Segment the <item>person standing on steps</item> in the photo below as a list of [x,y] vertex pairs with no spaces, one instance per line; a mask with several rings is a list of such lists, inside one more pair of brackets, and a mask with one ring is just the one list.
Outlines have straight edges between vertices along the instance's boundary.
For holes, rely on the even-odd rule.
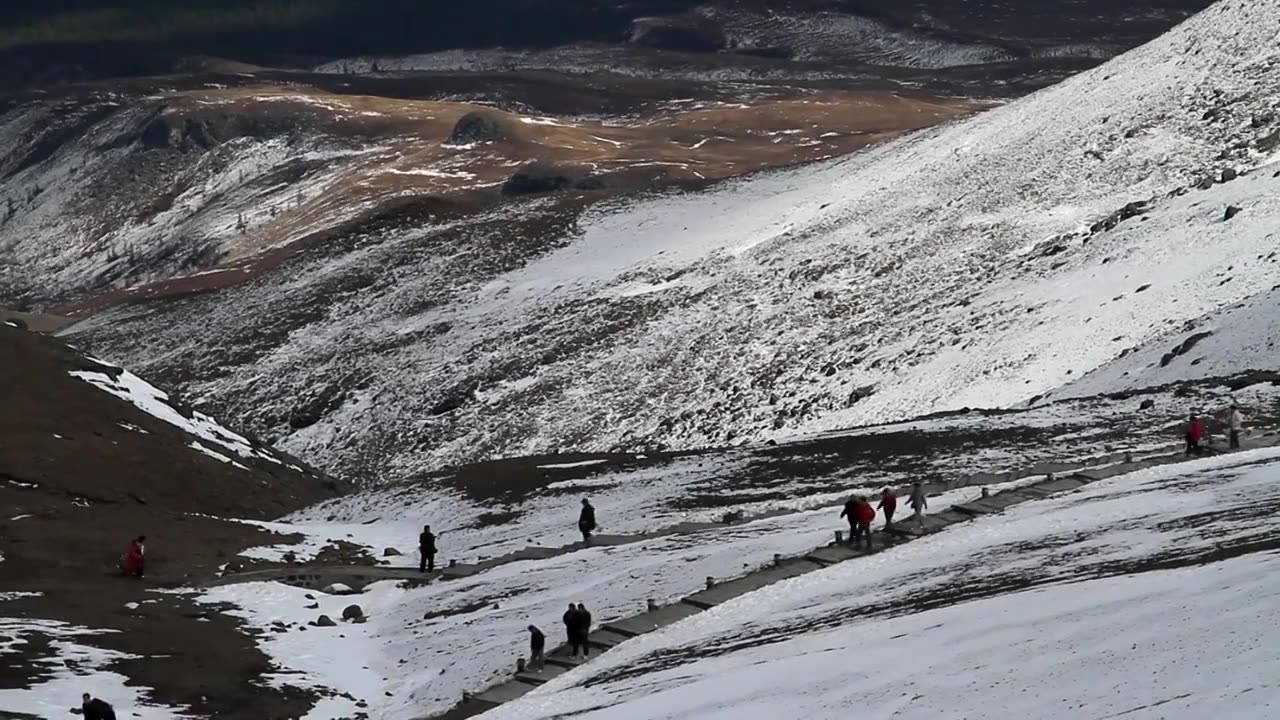
[[584,659],[589,656],[589,652],[588,637],[590,633],[592,624],[592,614],[586,609],[584,604],[580,603],[577,606],[578,631],[582,654]]
[[544,633],[540,629],[533,625],[529,625],[527,628],[530,634],[530,659],[527,667],[533,671],[537,671],[543,668],[545,661],[545,648],[546,638]]
[[867,551],[872,548],[871,527],[875,517],[876,511],[866,497],[860,497],[855,508],[855,512],[858,529],[857,532],[860,542],[864,540]]
[[886,531],[892,528],[893,517],[896,510],[897,498],[891,489],[886,487],[882,492],[878,509],[883,511],[885,518],[885,523],[884,528]]
[[845,503],[840,518],[846,518],[849,525],[849,529],[848,544],[853,545],[856,541],[858,529],[857,530],[856,513],[859,497],[854,495]]
[[82,698],[82,711],[84,720],[117,720],[113,707],[108,703],[100,699],[92,697],[89,693],[83,693]]
[[433,572],[435,556],[437,551],[435,535],[432,533],[429,525],[424,525],[423,530],[419,538],[420,564],[420,572]]
[[574,658],[578,657],[579,648],[581,644],[578,631],[581,625],[580,612],[573,603],[569,603],[568,608],[563,617],[563,622],[565,626],[567,639],[570,650],[570,656]]
[[925,532],[924,511],[928,507],[927,498],[921,481],[914,481],[912,487],[909,503],[913,511],[913,516],[918,528],[921,533]]
[[1237,405],[1232,404],[1227,413],[1227,420],[1229,435],[1229,449],[1241,449],[1240,438],[1243,431],[1244,418]]
[[578,525],[580,531],[583,537],[583,543],[589,543],[591,539],[592,533],[597,527],[595,513],[595,509],[587,498],[583,498],[582,505]]
[[1186,456],[1199,455],[1203,454],[1203,449],[1200,444],[1204,434],[1204,429],[1203,424],[1196,414],[1190,414],[1189,422],[1185,429],[1186,449]]

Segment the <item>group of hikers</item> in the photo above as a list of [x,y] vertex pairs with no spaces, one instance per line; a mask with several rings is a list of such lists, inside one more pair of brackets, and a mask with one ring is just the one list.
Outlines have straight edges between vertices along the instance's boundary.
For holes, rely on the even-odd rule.
[[[570,603],[563,617],[571,658],[589,658],[588,638],[592,625],[592,616],[583,603],[574,604]],[[529,625],[527,629],[530,634],[530,656],[528,668],[535,671],[541,669],[545,663],[546,636],[536,625]]]
[[[887,487],[881,491],[879,504],[874,508],[867,497],[858,495],[852,496],[845,504],[840,517],[847,518],[850,528],[849,545],[863,545],[870,550],[872,543],[871,527],[878,510],[883,511],[885,518],[885,530],[893,528],[893,518],[896,512],[898,498],[895,492]],[[920,532],[925,532],[924,511],[928,506],[926,494],[921,481],[915,481],[912,486],[908,501],[913,511],[912,519]]]
[[[1208,438],[1203,421],[1197,414],[1192,413],[1185,429],[1186,451],[1187,456],[1204,454],[1207,448],[1201,443]],[[1224,419],[1228,432],[1228,449],[1241,449],[1240,439],[1244,429],[1244,417],[1237,405],[1232,404],[1224,414]]]

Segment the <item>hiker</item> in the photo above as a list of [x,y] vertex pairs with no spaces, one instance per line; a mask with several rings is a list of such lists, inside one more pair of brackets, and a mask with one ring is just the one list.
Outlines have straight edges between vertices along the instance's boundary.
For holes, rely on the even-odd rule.
[[845,503],[840,518],[846,518],[849,525],[849,537],[848,542],[851,546],[855,541],[858,531],[856,520],[856,511],[859,499],[855,494]]
[[541,670],[544,665],[545,659],[545,648],[546,638],[544,633],[540,629],[533,625],[529,625],[527,628],[530,634],[530,658],[528,666],[529,670]]
[[434,572],[434,561],[437,550],[435,540],[435,535],[432,533],[429,525],[424,525],[423,530],[419,537],[420,565],[420,572]]
[[131,541],[125,554],[121,557],[120,566],[122,571],[125,576],[135,576],[141,579],[144,575],[144,570],[145,536],[139,536]]
[[1227,421],[1229,433],[1229,449],[1241,449],[1240,438],[1243,429],[1244,418],[1237,405],[1232,404],[1227,414]]
[[582,501],[582,508],[578,524],[579,529],[583,537],[583,543],[589,543],[592,533],[597,527],[595,515],[595,509],[586,497]]
[[82,694],[82,712],[85,720],[116,720],[116,716],[111,705],[100,699],[94,698],[88,693]]
[[592,624],[592,614],[586,609],[584,604],[580,603],[577,605],[578,635],[583,657],[585,658],[589,656],[589,648],[587,639],[590,633]]
[[581,644],[579,637],[579,630],[581,623],[580,614],[578,609],[573,603],[569,603],[568,608],[563,617],[571,657],[577,657],[579,648]]
[[921,533],[925,532],[924,511],[928,507],[926,494],[920,481],[914,481],[912,487],[909,503],[913,511],[913,518],[916,522]]
[[1203,449],[1200,444],[1204,434],[1203,424],[1195,413],[1190,415],[1190,419],[1185,431],[1186,447],[1186,456],[1199,455],[1203,454]]
[[889,530],[892,526],[893,517],[896,510],[897,498],[890,488],[885,487],[882,492],[880,501],[878,505],[878,509],[883,511],[885,518],[884,530]]
[[872,546],[871,531],[871,525],[876,515],[876,511],[868,500],[864,497],[860,497],[855,508],[855,512],[857,524],[857,536],[861,539],[865,539],[866,548],[870,550]]

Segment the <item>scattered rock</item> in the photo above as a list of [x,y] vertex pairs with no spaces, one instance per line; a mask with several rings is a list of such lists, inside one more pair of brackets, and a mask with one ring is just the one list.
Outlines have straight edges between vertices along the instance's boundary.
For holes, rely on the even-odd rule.
[[389,547],[383,550],[383,557],[401,556],[402,554],[399,550],[393,547]]
[[1224,214],[1224,222],[1229,221],[1241,212],[1242,212],[1242,208],[1237,206],[1231,205],[1227,207],[1227,208]]
[[1239,172],[1232,168],[1227,168],[1222,171],[1221,176],[1222,182],[1229,182],[1239,177]]
[[317,603],[312,603],[305,606],[305,609],[318,609],[319,607],[318,601]]
[[1139,410],[1145,410],[1154,408],[1155,404],[1154,399],[1146,399],[1141,402]]
[[314,595],[310,593],[307,593],[303,595],[306,599],[310,599],[312,600],[316,599]]
[[344,620],[355,620],[359,618],[363,618],[364,614],[361,607],[355,603],[344,608],[342,615]]
[[355,591],[349,586],[342,583],[333,583],[321,589],[323,593],[335,595],[353,594]]
[[351,622],[358,624],[362,624],[366,622],[367,618],[363,616],[352,618]]
[[1166,367],[1176,358],[1187,353],[1197,344],[1202,340],[1212,335],[1212,331],[1208,331],[1195,334],[1189,337],[1162,357],[1160,364],[1161,367]]
[[1147,290],[1151,287],[1151,284],[1144,284],[1136,289],[1134,293],[1141,293]]
[[321,614],[314,623],[315,626],[322,627],[334,627],[338,624],[328,616]]

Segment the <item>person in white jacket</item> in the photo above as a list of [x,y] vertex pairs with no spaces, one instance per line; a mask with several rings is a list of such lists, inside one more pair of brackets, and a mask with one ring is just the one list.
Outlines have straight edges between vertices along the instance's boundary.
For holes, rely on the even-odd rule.
[[1229,433],[1229,449],[1241,449],[1240,436],[1243,431],[1244,418],[1237,405],[1232,404],[1227,414],[1227,421]]

